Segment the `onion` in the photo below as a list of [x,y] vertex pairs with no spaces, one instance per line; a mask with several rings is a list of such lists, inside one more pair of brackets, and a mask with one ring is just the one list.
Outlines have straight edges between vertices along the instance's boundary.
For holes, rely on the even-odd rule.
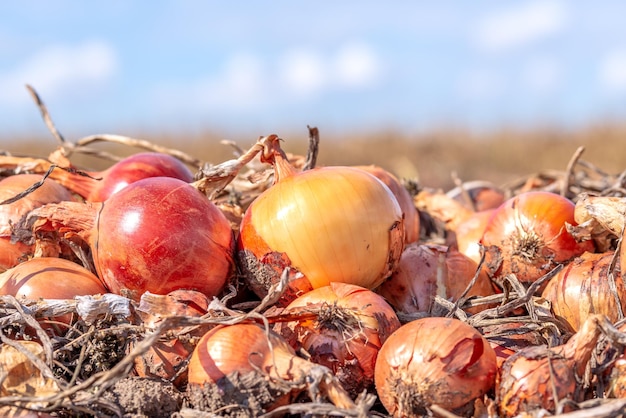
[[191,356],[188,367],[188,382],[191,387],[209,384],[217,385],[218,391],[228,405],[230,398],[240,396],[244,393],[256,394],[268,390],[274,390],[273,396],[262,400],[264,409],[269,410],[290,402],[306,389],[305,384],[314,385],[315,376],[322,377],[318,387],[337,406],[343,408],[354,408],[354,404],[348,395],[327,368],[296,356],[294,351],[281,336],[256,324],[241,323],[234,325],[218,326],[210,330],[201,338]]
[[[383,296],[396,310],[405,313],[432,313],[436,296],[455,301],[459,299],[469,286],[477,271],[478,265],[471,259],[455,249],[442,245],[411,243],[404,250],[398,265],[392,276],[377,288],[376,292]],[[495,293],[493,286],[485,271],[481,270],[474,284],[465,296],[488,296]],[[489,306],[470,308],[470,312],[475,313]]]
[[291,292],[286,295],[285,300],[310,289],[325,286],[332,282],[350,283],[371,289],[375,288],[393,272],[400,257],[404,244],[402,212],[396,199],[387,186],[371,174],[353,167],[324,167],[296,173],[278,145],[279,138],[273,135],[273,148],[261,158],[274,165],[276,183],[257,197],[247,209],[241,223],[238,244],[242,268],[248,282],[256,294],[263,297],[272,284],[278,282],[283,269],[289,266],[294,270],[293,278],[300,279],[300,284],[291,283]]
[[481,246],[480,242],[486,227],[495,209],[489,209],[487,210],[479,211],[469,215],[466,219],[459,223],[454,231],[454,237],[453,242],[460,252],[472,259],[478,264],[481,260],[482,256]]
[[400,323],[392,307],[379,295],[370,290],[351,284],[333,282],[329,285],[315,289],[299,297],[289,304],[281,313],[287,315],[305,312],[313,314],[313,318],[307,317],[300,320],[277,323],[274,329],[281,335],[297,350],[304,349],[310,356],[311,361],[325,366],[332,370],[348,393],[354,396],[373,386],[375,361],[380,347],[391,333],[400,327]]
[[182,180],[163,177],[153,177],[132,183],[101,203],[82,203],[70,202],[46,205],[31,212],[25,223],[37,233],[48,230],[59,231],[67,236],[78,235],[90,244],[97,273],[111,292],[126,295],[137,300],[146,291],[158,294],[165,294],[178,289],[198,290],[211,298],[221,292],[233,270],[234,237],[228,221],[219,209],[200,192]]
[[479,212],[497,208],[505,201],[505,193],[500,188],[489,182],[479,180],[466,182],[459,186],[447,192],[446,195],[456,200],[471,210]]
[[522,193],[508,200],[496,209],[486,227],[481,243],[490,249],[486,254],[489,268],[495,279],[513,273],[519,281],[526,284],[531,283],[550,271],[557,265],[565,262],[585,252],[594,250],[594,244],[591,240],[579,242],[571,236],[567,229],[568,224],[575,225],[574,214],[574,203],[562,196],[549,192],[536,191]]
[[[15,266],[33,253],[33,247],[20,242],[11,243],[11,235],[13,227],[19,220],[31,210],[48,203],[73,200],[71,193],[64,187],[52,180],[46,179],[41,186],[13,203],[0,205],[0,270],[5,270]],[[0,181],[0,201],[4,201],[15,197],[42,180],[42,176],[34,174],[20,174],[7,177]]]
[[[13,295],[19,299],[37,300],[42,299],[72,299],[76,296],[104,294],[107,290],[102,282],[92,273],[80,265],[65,259],[50,257],[40,257],[25,261],[10,269],[0,274],[0,295]],[[70,324],[73,316],[68,314],[54,318],[58,322]],[[58,334],[62,332],[52,326],[44,326]]]
[[[163,338],[154,343],[147,352],[136,358],[134,370],[138,376],[163,379],[170,381],[180,389],[187,383],[187,362],[199,338],[210,329],[211,325],[204,325],[190,328],[177,328],[168,333],[169,338]],[[171,292],[166,295],[158,295],[147,292],[142,295],[137,311],[141,319],[142,325],[148,328],[156,328],[164,318],[171,316],[199,317],[207,313],[209,304],[208,298],[200,292],[180,289]],[[129,344],[129,350],[133,350],[134,344]]]
[[408,191],[394,175],[388,171],[378,166],[371,165],[354,166],[368,172],[376,177],[384,183],[389,188],[396,198],[404,215],[405,243],[406,244],[418,241],[420,237],[420,221],[419,214],[416,208],[412,197]]
[[375,384],[380,400],[390,414],[399,417],[412,417],[423,416],[431,405],[437,405],[449,411],[457,411],[466,407],[471,408],[473,401],[487,393],[494,386],[497,368],[494,350],[475,328],[455,318],[428,317],[409,322],[403,325],[386,340],[378,354],[375,370]]
[[542,293],[542,297],[550,301],[554,314],[568,323],[574,330],[578,330],[588,317],[593,314],[605,314],[613,323],[620,318],[620,309],[626,305],[626,287],[618,270],[616,269],[612,280],[608,280],[611,272],[611,264],[615,255],[613,251],[603,253],[585,253],[571,261],[549,281]]
[[[566,343],[555,347],[537,346],[524,348],[510,357],[502,364],[501,379],[497,384],[496,401],[500,410],[500,415],[504,417],[516,416],[525,412],[531,412],[543,408],[552,413],[557,412],[557,402],[568,400],[575,402],[583,401],[585,395],[581,387],[580,383],[600,335],[600,325],[607,320],[605,316],[593,314],[589,316],[578,332],[571,337]],[[569,408],[566,403],[562,403],[566,412]]]

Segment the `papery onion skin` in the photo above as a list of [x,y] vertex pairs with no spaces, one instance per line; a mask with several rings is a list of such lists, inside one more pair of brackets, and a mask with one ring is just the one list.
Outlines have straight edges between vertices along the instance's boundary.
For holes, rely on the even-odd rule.
[[620,309],[626,305],[626,286],[618,269],[613,270],[613,284],[609,278],[611,264],[615,256],[613,251],[602,253],[585,253],[571,261],[549,281],[542,293],[542,297],[550,302],[553,313],[567,322],[576,332],[589,316],[593,314],[605,314],[613,323],[620,319],[619,315]]
[[[384,282],[375,291],[381,295],[397,310],[404,313],[433,313],[434,301],[436,296],[456,302],[465,291],[476,274],[478,266],[475,262],[455,249],[443,245],[416,243],[412,243],[406,246],[396,269],[389,279]],[[475,283],[464,297],[493,295],[495,291],[487,274],[483,269],[478,276]],[[483,305],[468,309],[469,312],[475,313],[490,306]]]
[[[33,250],[32,246],[17,242],[11,242],[12,225],[16,224],[26,213],[35,208],[50,203],[73,200],[72,194],[63,186],[50,179],[46,179],[41,186],[22,198],[10,204],[0,205],[0,271],[13,267],[31,255]],[[42,180],[42,176],[35,174],[17,174],[5,178],[0,181],[0,202],[16,196]]]
[[576,225],[574,218],[574,202],[552,192],[534,191],[522,193],[508,200],[496,209],[485,229],[481,242],[485,246],[497,250],[487,252],[487,260],[492,274],[495,278],[514,273],[520,282],[528,284],[533,282],[554,268],[557,264],[565,262],[587,251],[593,252],[595,248],[593,241],[589,240],[579,242],[567,232],[566,224]]
[[414,417],[423,416],[430,405],[436,404],[445,409],[451,411],[466,407],[493,388],[497,370],[496,355],[489,344],[475,328],[455,318],[428,317],[409,322],[403,325],[386,340],[379,352],[376,364],[375,379],[376,390],[382,403],[390,414],[396,417]]
[[368,172],[376,177],[386,185],[395,196],[404,215],[405,240],[405,244],[407,244],[418,241],[420,237],[420,217],[412,197],[406,188],[402,184],[395,175],[379,166],[373,165],[354,166]]
[[378,351],[390,334],[400,327],[400,322],[391,306],[379,295],[368,289],[350,284],[333,282],[328,285],[310,291],[302,295],[289,304],[281,313],[286,314],[302,312],[313,312],[317,319],[307,319],[276,323],[274,330],[287,340],[295,350],[304,349],[310,356],[311,361],[325,366],[332,370],[348,393],[355,397],[364,390],[370,389],[374,382],[374,369]]
[[217,207],[195,188],[179,179],[160,177],[154,177],[134,182],[110,197],[103,205],[97,216],[95,232],[91,237],[94,261],[99,276],[113,293],[126,293],[137,300],[145,291],[160,294],[166,294],[178,289],[197,290],[212,298],[221,292],[233,271],[234,238],[229,222]]
[[[395,197],[383,183],[372,175],[356,168],[346,167],[323,167],[281,177],[279,181],[263,193],[249,206],[241,223],[239,238],[239,250],[243,268],[255,293],[263,297],[269,286],[277,281],[285,265],[297,270],[314,288],[328,285],[332,281],[350,283],[373,289],[389,276],[396,267],[404,245],[402,212]],[[272,279],[266,280],[255,277],[269,266],[277,275]],[[278,269],[272,266],[278,263]]]

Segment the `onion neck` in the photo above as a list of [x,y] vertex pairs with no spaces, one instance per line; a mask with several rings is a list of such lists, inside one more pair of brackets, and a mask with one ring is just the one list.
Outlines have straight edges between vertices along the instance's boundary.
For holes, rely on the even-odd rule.
[[285,153],[279,145],[281,139],[277,135],[273,134],[263,138],[264,143],[264,147],[260,157],[261,162],[271,164],[274,168],[274,172],[275,176],[274,183],[275,184],[297,173],[296,168],[291,165]]
[[555,347],[555,351],[568,359],[573,360],[575,369],[578,376],[583,376],[587,365],[596,347],[598,339],[601,333],[601,326],[604,315],[595,314],[590,316],[583,324],[579,330],[564,344],[558,347]]

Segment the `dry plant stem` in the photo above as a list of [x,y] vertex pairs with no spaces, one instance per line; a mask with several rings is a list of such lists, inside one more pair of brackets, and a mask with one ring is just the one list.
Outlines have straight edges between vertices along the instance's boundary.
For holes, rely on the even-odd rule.
[[303,171],[315,168],[319,151],[319,143],[320,139],[319,135],[319,131],[317,127],[313,127],[307,126],[309,133],[309,145],[306,157],[306,161],[302,169]]
[[33,87],[27,84],[26,87],[39,109],[43,119],[46,125],[52,134],[62,147],[65,148],[66,146],[70,145],[56,128],[45,105],[36,91]]
[[474,275],[469,283],[463,292],[459,297],[455,303],[452,310],[445,316],[450,317],[459,309],[460,306],[464,304],[466,300],[466,296],[473,287],[481,273],[483,265],[485,261],[485,252],[483,247],[481,245],[481,257],[477,267]]
[[575,152],[568,164],[565,172],[564,179],[560,193],[563,197],[569,197],[569,190],[570,186],[573,176],[574,168],[581,156],[584,151],[584,147],[580,146]]

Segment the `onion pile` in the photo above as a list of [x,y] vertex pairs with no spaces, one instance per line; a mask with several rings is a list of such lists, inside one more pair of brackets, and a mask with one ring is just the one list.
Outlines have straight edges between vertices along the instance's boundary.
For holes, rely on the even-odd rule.
[[291,291],[284,303],[304,292],[336,282],[349,283],[372,289],[381,284],[395,269],[404,247],[404,232],[402,212],[396,199],[387,186],[371,174],[357,168],[345,167],[326,167],[298,172],[290,165],[278,144],[279,138],[274,136],[273,148],[263,155],[263,161],[273,164],[275,172],[275,184],[258,196],[248,208],[241,222],[238,246],[239,257],[248,283],[257,295],[264,297],[269,288],[278,281],[285,267],[291,267],[294,271]]

